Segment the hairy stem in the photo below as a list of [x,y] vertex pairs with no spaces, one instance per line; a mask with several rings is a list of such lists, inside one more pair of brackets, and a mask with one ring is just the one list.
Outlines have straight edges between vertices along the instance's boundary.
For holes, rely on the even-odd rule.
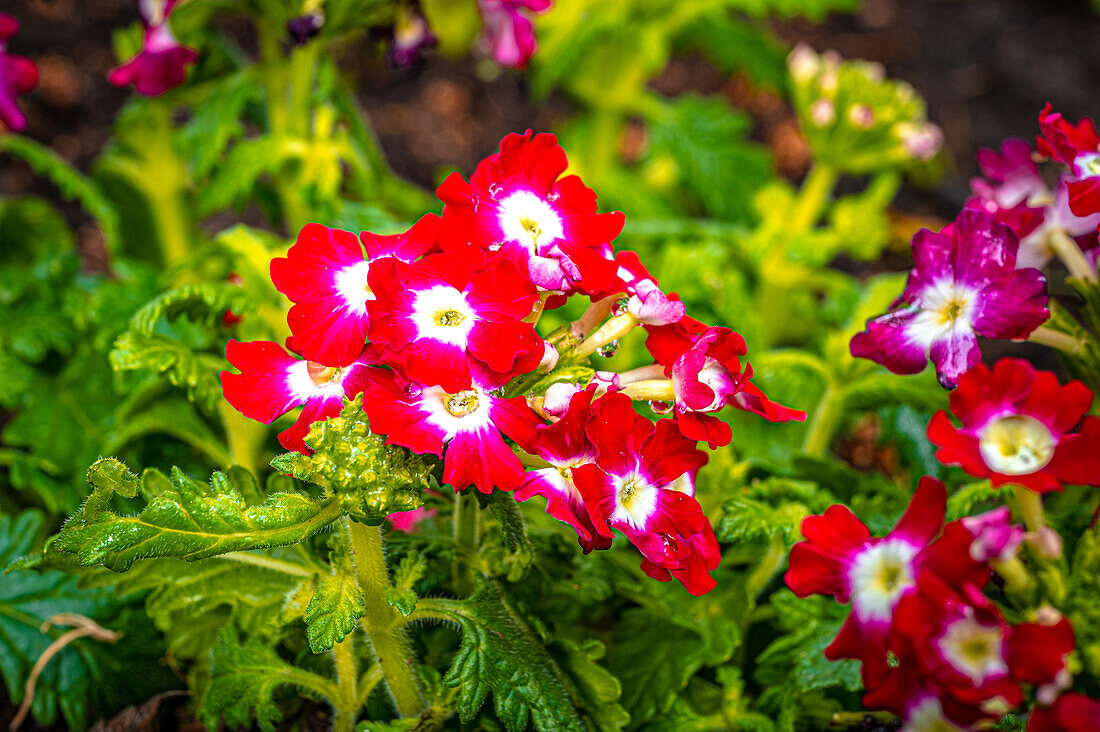
[[477,551],[480,539],[479,532],[480,507],[476,495],[468,491],[455,493],[455,505],[453,522],[454,540],[459,552],[452,567],[452,579],[455,591],[461,595],[471,595],[475,588],[475,570],[470,559]]
[[788,230],[792,232],[801,232],[810,230],[817,223],[826,204],[831,195],[839,176],[838,171],[829,165],[817,162],[807,175],[803,183],[790,218]]
[[359,698],[357,665],[354,650],[354,633],[348,635],[340,642],[335,644],[332,651],[336,675],[336,680],[340,698],[336,704],[333,725],[334,732],[353,732],[360,705]]
[[828,383],[813,415],[803,442],[802,451],[808,455],[817,456],[823,456],[830,446],[840,419],[840,405],[837,399],[838,393],[834,384]]
[[1062,230],[1058,229],[1050,233],[1047,240],[1051,248],[1067,268],[1071,276],[1093,282],[1097,282],[1097,272],[1085,258],[1078,244]]
[[421,713],[426,706],[399,612],[386,602],[386,590],[391,586],[385,558],[381,529],[354,522],[345,517],[342,521],[342,528],[348,536],[359,585],[364,594],[365,612],[359,621],[369,640],[376,664],[380,667],[384,683],[400,717],[413,717]]

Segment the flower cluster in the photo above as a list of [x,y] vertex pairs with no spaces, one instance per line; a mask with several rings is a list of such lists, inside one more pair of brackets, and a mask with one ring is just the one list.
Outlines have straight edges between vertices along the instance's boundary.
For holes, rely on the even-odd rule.
[[940,481],[924,477],[894,530],[878,539],[847,509],[838,505],[805,520],[801,529],[805,539],[792,548],[786,582],[797,595],[824,594],[852,604],[851,613],[825,653],[829,659],[859,659],[868,708],[890,710],[905,718],[908,730],[969,730],[982,721],[996,719],[1022,702],[1024,685],[1034,687],[1040,701],[1052,702],[1071,680],[1065,657],[1074,649],[1074,632],[1068,620],[1049,608],[1037,614],[1032,622],[1010,624],[981,590],[991,576],[990,560],[1015,549],[1012,528],[1004,512],[977,522],[955,521],[943,525],[947,493]]
[[37,85],[38,76],[38,68],[30,59],[8,52],[7,47],[8,41],[18,32],[20,25],[17,19],[6,13],[0,13],[0,131],[4,127],[17,132],[26,126],[26,118],[17,105],[17,97],[30,91]]
[[[617,529],[641,551],[644,572],[664,582],[676,577],[694,594],[708,591],[721,554],[713,530],[694,495],[695,476],[708,459],[696,444],[728,445],[732,432],[716,414],[728,406],[778,421],[805,419],[805,414],[772,402],[752,382],[743,339],[728,328],[707,326],[687,316],[683,304],[662,290],[634,253],[614,251],[612,244],[623,226],[622,213],[598,213],[596,195],[575,176],[563,176],[568,162],[554,135],[529,133],[506,136],[498,152],[482,162],[468,181],[454,173],[438,189],[443,215],[428,214],[406,231],[397,235],[355,234],[315,224],[307,225],[284,257],[274,259],[270,270],[275,286],[290,299],[288,351],[271,342],[229,343],[226,356],[240,373],[222,372],[225,397],[243,414],[268,423],[297,406],[305,407],[279,439],[287,449],[309,453],[303,439],[311,423],[335,416],[345,398],[361,393],[372,431],[391,444],[442,459],[442,480],[457,490],[514,491],[517,500],[545,497],[549,514],[573,527],[585,551],[608,548]],[[635,329],[644,330],[653,363],[623,373],[599,372],[577,368]],[[574,297],[592,301],[584,315],[544,338],[537,329],[541,315]],[[652,420],[635,411],[634,401],[646,402],[666,417]]]

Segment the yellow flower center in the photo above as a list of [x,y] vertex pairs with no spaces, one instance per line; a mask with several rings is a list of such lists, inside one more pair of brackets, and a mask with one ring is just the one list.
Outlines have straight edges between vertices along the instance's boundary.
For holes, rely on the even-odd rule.
[[452,416],[459,417],[465,417],[479,408],[479,396],[475,390],[464,390],[448,397],[445,402],[445,408]]
[[436,313],[434,320],[437,325],[447,327],[456,327],[462,324],[466,319],[465,315],[454,309],[446,309]]
[[979,439],[979,451],[985,463],[990,469],[1005,475],[1023,475],[1033,473],[1048,465],[1055,452],[1056,442],[1050,430],[1036,418],[1025,415],[1011,415],[992,421],[982,432]]
[[320,386],[340,380],[343,370],[335,367],[327,367],[321,364],[314,362],[307,362],[307,372],[312,382],[316,386]]

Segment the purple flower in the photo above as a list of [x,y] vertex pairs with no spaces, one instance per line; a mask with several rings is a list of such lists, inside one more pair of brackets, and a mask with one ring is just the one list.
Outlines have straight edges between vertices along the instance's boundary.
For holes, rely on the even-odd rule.
[[1004,506],[975,516],[966,516],[961,519],[963,525],[973,536],[970,548],[970,555],[975,561],[982,562],[993,560],[1005,560],[1012,557],[1024,539],[1024,530],[1021,526],[1011,523],[1009,509]]
[[967,209],[939,233],[921,229],[911,242],[915,263],[904,292],[889,312],[868,321],[866,330],[853,338],[850,345],[851,355],[879,362],[895,373],[909,374],[922,371],[929,357],[935,366],[940,383],[951,389],[959,376],[981,360],[977,336],[1007,339],[1024,338],[1049,317],[1044,276],[1036,269],[1016,269],[1018,239],[1011,229],[982,212]]
[[168,22],[171,12],[180,0],[139,0],[139,9],[145,28],[142,50],[126,63],[110,72],[108,79],[114,86],[125,87],[133,84],[140,95],[153,97],[161,95],[184,82],[188,66],[197,60],[198,54],[196,50],[179,43],[172,34]]
[[482,44],[487,47],[490,54],[499,64],[514,68],[524,68],[537,49],[537,43],[531,13],[541,13],[550,9],[554,0],[477,0],[483,21]]
[[431,30],[427,20],[417,7],[409,6],[400,13],[388,44],[387,57],[394,66],[406,68],[416,65],[424,51],[435,47],[438,43],[437,37]]
[[30,91],[36,85],[38,78],[38,69],[30,59],[7,52],[7,41],[18,32],[20,26],[17,19],[7,13],[0,13],[0,132],[4,126],[17,132],[26,126],[26,118],[17,106],[17,97]]

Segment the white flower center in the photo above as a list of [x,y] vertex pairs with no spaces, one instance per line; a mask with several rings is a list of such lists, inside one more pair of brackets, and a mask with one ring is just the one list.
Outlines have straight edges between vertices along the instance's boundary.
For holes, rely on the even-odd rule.
[[964,728],[958,726],[948,720],[944,716],[941,703],[934,697],[927,697],[909,709],[904,728],[906,732],[964,732]]
[[951,335],[954,330],[971,330],[971,319],[976,299],[976,293],[971,289],[957,283],[950,279],[945,279],[936,282],[921,293],[919,303],[920,313],[907,325],[906,332],[912,340],[926,349],[936,342]]
[[417,293],[413,306],[412,319],[418,330],[418,338],[428,338],[464,348],[467,344],[469,335],[477,319],[476,313],[466,300],[465,294],[447,285],[439,285]]
[[1100,152],[1078,155],[1073,162],[1073,166],[1079,178],[1082,179],[1100,176]]
[[445,391],[440,387],[436,386],[423,389],[419,396],[419,406],[428,412],[426,422],[441,432],[443,442],[448,441],[461,432],[477,431],[491,424],[490,410],[491,400],[482,390],[477,387],[452,394]]
[[853,606],[861,620],[890,620],[895,605],[901,595],[915,584],[912,565],[912,561],[918,549],[907,542],[896,539],[887,539],[864,550],[856,558],[848,572]]
[[973,616],[973,612],[969,611],[966,616],[951,623],[937,642],[938,647],[944,658],[957,670],[971,679],[975,685],[980,685],[988,678],[1002,676],[1009,671],[1003,655],[1003,632],[999,627],[980,624]]
[[639,530],[644,530],[649,518],[655,512],[658,495],[658,489],[650,484],[635,472],[628,476],[613,476],[615,492],[615,506],[611,518],[615,521],[624,522]]
[[350,369],[344,368],[327,367],[317,363],[304,360],[300,360],[291,365],[287,370],[286,383],[288,388],[298,401],[304,402],[313,397],[321,395],[343,397],[343,380]]
[[521,242],[533,255],[538,255],[540,246],[548,244],[563,237],[564,233],[562,219],[550,204],[542,198],[529,191],[518,191],[499,202],[498,222],[507,239]]
[[979,450],[986,465],[995,472],[1007,475],[1022,475],[1034,473],[1049,464],[1055,452],[1056,441],[1050,430],[1036,418],[1026,415],[1009,415],[991,421],[982,431],[979,440]]
[[361,315],[366,313],[366,302],[375,298],[368,285],[369,262],[365,260],[336,271],[334,278],[335,287],[349,309]]

